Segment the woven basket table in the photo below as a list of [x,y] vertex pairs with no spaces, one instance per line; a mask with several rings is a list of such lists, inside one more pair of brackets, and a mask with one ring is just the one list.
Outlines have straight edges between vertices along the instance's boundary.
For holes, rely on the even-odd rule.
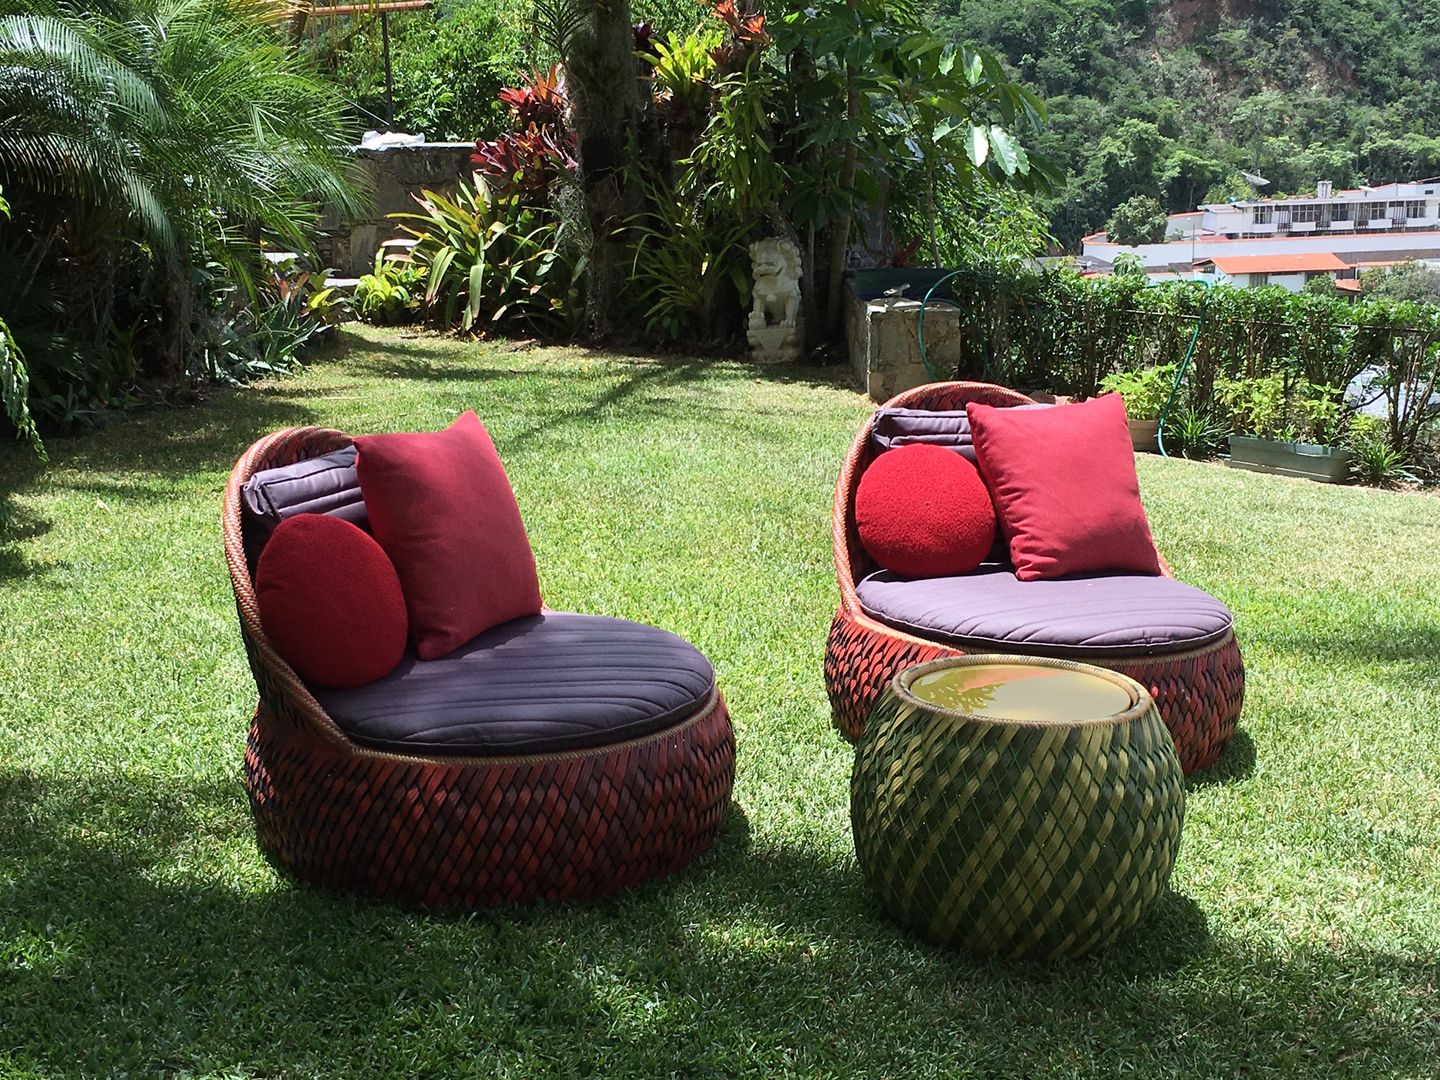
[[1138,922],[1166,887],[1180,841],[1185,799],[1181,768],[1171,736],[1143,686],[1113,671],[1061,660],[984,654],[936,660],[906,668],[895,677],[870,716],[857,750],[852,782],[852,822],[859,864],[888,913],[929,941],[964,948],[977,955],[1017,959],[1076,957],[1106,944]]

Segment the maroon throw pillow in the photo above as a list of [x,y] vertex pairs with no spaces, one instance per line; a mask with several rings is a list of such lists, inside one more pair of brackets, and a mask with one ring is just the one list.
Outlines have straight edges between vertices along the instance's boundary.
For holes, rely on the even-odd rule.
[[535,561],[511,486],[490,437],[473,411],[467,411],[444,431],[363,436],[356,439],[358,479],[374,536],[396,566],[408,610],[411,636],[419,659],[430,660],[447,654],[493,626],[540,611],[542,604]]
[[930,444],[911,444],[883,453],[871,463],[860,479],[855,500],[855,513],[860,538],[867,552],[882,567],[907,577],[922,578],[964,574],[976,569],[993,547],[996,534],[996,515],[988,491],[972,463],[952,450]]
[[970,404],[968,408],[979,468],[994,501],[1001,533],[1006,537],[1017,577],[1026,581],[1095,572],[1161,573],[1160,562],[1140,498],[1133,450],[1121,397],[1112,394],[1081,403],[1036,410]]
[[373,538],[350,522],[324,514],[302,513],[279,523],[259,556],[253,584],[263,631],[287,663],[306,681],[331,688],[355,687],[378,680],[394,669],[403,656],[407,638],[407,613],[399,579],[389,558]]

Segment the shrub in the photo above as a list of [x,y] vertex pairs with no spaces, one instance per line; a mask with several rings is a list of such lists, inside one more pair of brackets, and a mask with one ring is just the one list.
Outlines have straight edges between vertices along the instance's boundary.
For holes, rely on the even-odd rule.
[[572,328],[579,301],[578,278],[580,268],[563,254],[558,218],[549,210],[526,205],[515,191],[496,191],[478,174],[451,199],[427,190],[415,199],[422,212],[392,215],[416,241],[411,257],[425,280],[424,303],[436,319],[448,328],[481,332],[515,322],[536,329]]
[[425,274],[413,262],[385,259],[383,249],[376,254],[374,271],[361,277],[357,282],[354,293],[354,311],[361,320],[379,325],[393,325],[411,322],[419,317],[425,286]]
[[1172,444],[1178,446],[1184,457],[1191,459],[1209,459],[1224,445],[1229,433],[1228,427],[1208,412],[1188,407],[1179,412],[1172,421],[1167,422],[1164,438],[1168,450]]
[[1101,379],[1100,387],[1103,391],[1119,393],[1124,400],[1128,418],[1134,420],[1154,420],[1158,419],[1172,392],[1177,365],[1167,364],[1112,373]]
[[1382,436],[1372,435],[1357,440],[1351,444],[1351,475],[1362,483],[1378,486],[1392,486],[1405,479],[1414,479],[1405,456],[1388,445]]

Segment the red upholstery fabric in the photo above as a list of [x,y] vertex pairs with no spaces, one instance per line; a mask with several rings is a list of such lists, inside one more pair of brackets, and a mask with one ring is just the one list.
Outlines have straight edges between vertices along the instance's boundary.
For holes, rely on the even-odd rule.
[[1159,558],[1142,504],[1123,402],[1117,394],[1042,410],[999,408],[977,404],[968,406],[979,467],[994,501],[1000,528],[1007,539],[1017,578],[1035,580],[1092,572],[1161,573]]
[[996,516],[988,491],[974,466],[962,456],[942,447],[915,443],[882,453],[866,470],[859,481],[855,504],[858,531],[865,549],[882,567],[907,577],[922,578],[962,574],[974,570],[992,549],[996,533]]
[[391,672],[403,657],[407,638],[407,614],[399,578],[389,558],[374,539],[349,521],[321,514],[305,513],[286,519],[277,526],[259,558],[254,583],[262,627],[286,662],[306,681],[333,688],[349,688],[375,682]]
[[425,661],[447,654],[489,628],[519,617],[538,613],[542,606],[535,561],[515,498],[492,441],[473,411],[467,411],[446,431],[363,436],[356,439],[358,476],[374,535],[394,563],[402,585],[416,654]]

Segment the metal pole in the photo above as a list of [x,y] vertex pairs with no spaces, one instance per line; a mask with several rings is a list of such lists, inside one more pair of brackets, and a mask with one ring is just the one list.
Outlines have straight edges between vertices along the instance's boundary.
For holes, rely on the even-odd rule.
[[388,129],[394,129],[394,111],[390,40],[388,30],[388,13],[382,9],[380,13],[382,32],[383,55],[385,78],[387,110],[386,120]]

